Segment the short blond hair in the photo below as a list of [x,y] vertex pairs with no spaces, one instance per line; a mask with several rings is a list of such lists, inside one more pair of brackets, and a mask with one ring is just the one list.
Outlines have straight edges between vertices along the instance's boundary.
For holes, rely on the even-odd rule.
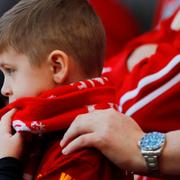
[[24,54],[28,56],[33,64],[41,64],[47,57],[51,51],[58,49],[63,51],[74,58],[87,75],[91,75],[96,72],[101,72],[103,64],[105,44],[105,33],[102,24],[92,8],[86,0],[22,0],[0,18],[0,53],[6,51],[9,47],[13,48],[16,52]]

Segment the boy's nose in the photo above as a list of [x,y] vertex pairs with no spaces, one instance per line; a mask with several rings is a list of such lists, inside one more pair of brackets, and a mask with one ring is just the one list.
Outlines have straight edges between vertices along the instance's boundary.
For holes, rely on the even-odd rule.
[[1,94],[4,96],[8,97],[12,95],[12,90],[11,92],[10,88],[8,88],[4,83],[1,89]]

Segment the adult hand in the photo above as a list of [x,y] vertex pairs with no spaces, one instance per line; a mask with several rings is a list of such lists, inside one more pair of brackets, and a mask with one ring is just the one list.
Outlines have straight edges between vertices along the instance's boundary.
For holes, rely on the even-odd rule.
[[23,146],[23,139],[21,134],[17,132],[18,133],[12,134],[12,132],[11,121],[12,117],[16,110],[14,109],[13,109],[8,112],[1,118],[0,125],[0,158],[9,157],[13,157],[19,159],[21,155]]
[[147,171],[146,164],[139,150],[137,145],[138,141],[144,134],[140,127],[136,124],[134,120],[112,109],[106,110],[97,110],[91,113],[80,115],[74,120],[70,127],[65,134],[60,144],[64,148],[62,152],[64,154],[68,154],[76,150],[86,147],[94,147],[100,150],[104,155],[121,168],[132,171],[141,172],[143,173]]

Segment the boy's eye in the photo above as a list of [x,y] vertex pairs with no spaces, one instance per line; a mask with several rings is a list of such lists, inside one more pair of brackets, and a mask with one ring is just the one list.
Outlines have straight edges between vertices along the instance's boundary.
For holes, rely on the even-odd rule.
[[9,74],[10,75],[14,73],[15,71],[15,69],[6,67],[7,68],[4,68],[5,73]]

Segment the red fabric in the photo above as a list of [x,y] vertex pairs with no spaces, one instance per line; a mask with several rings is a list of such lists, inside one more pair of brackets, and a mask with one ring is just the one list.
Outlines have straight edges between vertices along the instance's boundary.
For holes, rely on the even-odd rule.
[[129,74],[127,67],[127,62],[126,62],[128,58],[134,50],[138,47],[142,45],[154,43],[158,43],[157,44],[162,42],[167,43],[169,44],[173,42],[177,44],[178,39],[177,35],[178,37],[179,32],[173,31],[170,29],[170,25],[176,14],[176,13],[166,20],[161,22],[160,24],[160,28],[158,29],[156,29],[156,28],[151,31],[140,36],[134,39],[127,44],[120,53],[115,56],[111,58],[106,62],[105,63],[103,71],[103,75],[107,77],[119,88],[121,87],[121,83],[119,83],[124,81],[124,77],[128,75],[126,74]]
[[[170,29],[170,25],[175,15],[174,15],[167,20],[161,23],[161,27],[138,38],[129,43],[121,53],[108,62],[105,69],[110,71],[103,74],[110,78],[110,79],[118,89],[119,109],[122,112],[132,117],[141,127],[145,131],[156,131],[167,132],[173,130],[180,130],[180,116],[179,112],[180,102],[180,37],[180,31],[173,31]],[[127,66],[127,60],[131,53],[138,47],[145,44],[151,43],[156,43],[158,47],[155,54],[147,58],[142,59],[139,63],[135,65],[131,72],[128,71]],[[139,177],[139,180],[145,179],[144,177]],[[147,180],[153,180],[153,178],[145,178]]]
[[[88,108],[94,109],[109,108],[111,104],[109,103],[114,103],[115,99],[113,88],[109,86],[105,79],[98,78],[93,80],[81,81],[74,84],[61,87],[48,91],[37,97],[22,98],[10,104],[3,109],[2,109],[0,113],[0,117],[10,109],[17,107],[18,111],[13,118],[13,127],[18,131],[30,131],[34,133],[41,133],[55,131],[59,130],[63,130],[68,127],[74,118],[79,114],[88,112]],[[101,94],[101,96],[98,95]]]
[[[144,98],[149,95],[155,91],[159,88],[164,88],[164,85],[177,76],[178,76],[180,71],[179,58],[178,54],[180,54],[180,31],[173,31],[170,29],[170,25],[175,15],[172,16],[172,17],[162,23],[160,30],[154,30],[136,39],[129,43],[123,51],[106,65],[106,68],[109,68],[110,72],[103,74],[111,80],[118,90],[118,98],[120,104],[121,99],[126,93],[136,89],[141,81],[146,77],[159,73],[164,69],[170,66],[170,70],[155,81],[147,83],[147,85],[140,89],[136,96],[130,99],[119,108],[122,112],[127,113],[128,109]],[[139,124],[145,131],[149,131],[156,130],[166,132],[172,130],[180,129],[179,117],[180,97],[179,91],[180,89],[179,81],[179,77],[177,77],[177,83],[171,88],[167,91],[163,93],[153,100],[144,106],[135,113],[131,115]],[[129,56],[135,49],[141,45],[147,44],[150,43],[155,43],[159,46],[155,54],[148,58],[143,59],[135,66],[131,72],[128,71],[127,66],[127,60]],[[174,67],[170,65],[168,66],[169,63],[173,63],[177,64]]]
[[[122,177],[123,173],[118,169],[101,154],[97,150],[87,149],[66,156],[62,155],[59,143],[65,130],[69,127],[70,123],[74,120],[77,115],[89,112],[95,109],[104,109],[112,107],[116,108],[116,98],[114,88],[111,86],[106,78],[96,78],[92,80],[81,81],[73,84],[60,87],[46,92],[37,97],[22,98],[9,105],[0,111],[0,117],[10,109],[17,108],[18,110],[13,117],[13,126],[16,131],[27,131],[35,134],[44,135],[40,137],[36,135],[28,148],[24,161],[25,161],[25,179],[28,179],[28,176],[33,174],[34,170],[36,169],[36,175],[34,179],[50,179],[54,180],[65,179],[68,177],[71,179],[79,179],[77,180],[85,179],[89,180],[96,179],[118,179],[118,177]],[[43,154],[41,161],[37,159]],[[41,152],[41,142],[44,150]]]
[[92,4],[93,7],[101,19],[103,24],[105,28],[107,41],[106,56],[106,60],[118,53],[127,42],[131,39],[139,34],[139,26],[137,22],[129,10],[118,1],[116,0],[89,0],[90,4]]
[[178,8],[180,7],[180,1],[178,0],[158,0],[156,11],[155,17],[154,20],[154,25],[156,26],[163,20],[171,16],[177,9]]

